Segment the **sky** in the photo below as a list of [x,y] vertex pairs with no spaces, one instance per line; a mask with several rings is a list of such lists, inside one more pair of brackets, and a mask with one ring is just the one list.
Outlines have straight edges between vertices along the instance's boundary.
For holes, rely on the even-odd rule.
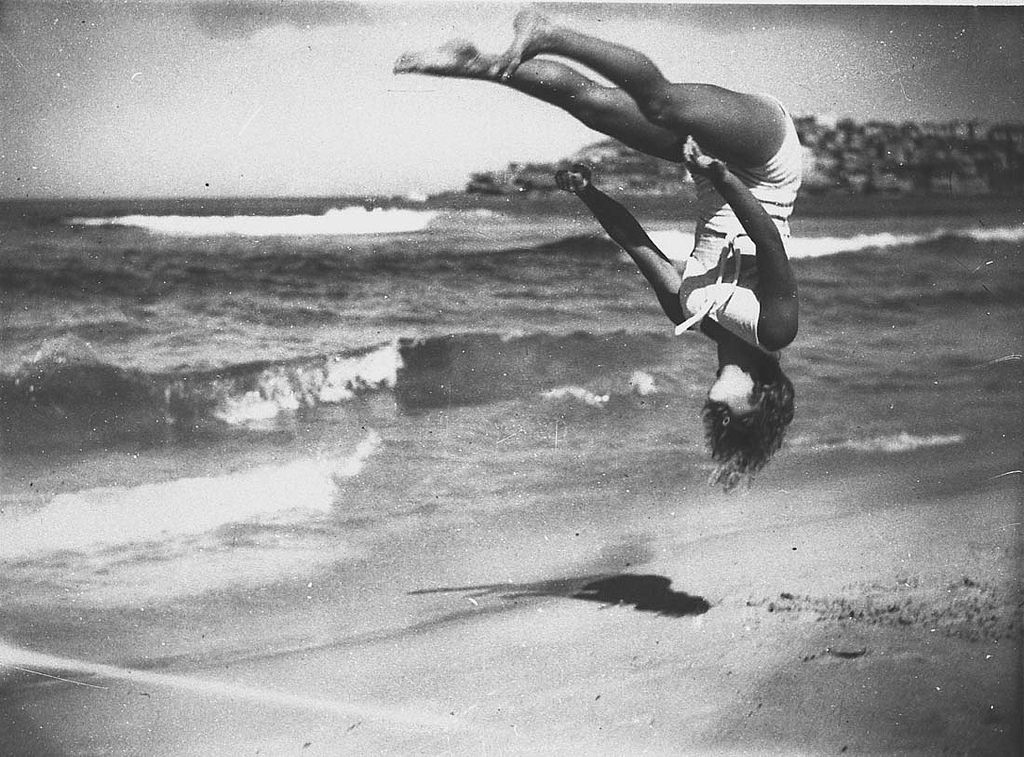
[[[517,4],[454,2],[397,3],[282,0],[179,2],[0,0],[0,198],[306,196],[418,194],[462,187],[471,172],[504,168],[509,161],[554,161],[602,138],[559,110],[492,83],[391,75],[392,63],[403,51],[430,48],[455,37],[471,39],[483,50],[498,51],[507,45]],[[702,5],[576,3],[535,5],[560,22],[643,50],[671,80],[710,82],[735,89],[772,93],[796,113],[893,121],[970,119],[1024,123],[1024,7],[925,5]]]

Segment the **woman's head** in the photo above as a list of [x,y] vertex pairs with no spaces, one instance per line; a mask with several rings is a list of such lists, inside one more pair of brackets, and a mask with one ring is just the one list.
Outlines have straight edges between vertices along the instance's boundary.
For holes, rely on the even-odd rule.
[[781,446],[786,430],[793,419],[795,394],[792,384],[782,371],[777,360],[766,356],[755,369],[746,371],[733,364],[724,364],[702,410],[705,433],[713,459],[718,465],[711,478],[711,484],[721,484],[728,492],[761,469]]

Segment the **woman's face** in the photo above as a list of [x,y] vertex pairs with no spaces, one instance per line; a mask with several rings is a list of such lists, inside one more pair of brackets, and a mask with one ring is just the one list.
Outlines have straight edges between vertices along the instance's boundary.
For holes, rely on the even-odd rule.
[[734,364],[725,364],[721,368],[715,382],[711,387],[708,393],[708,400],[727,405],[733,414],[739,416],[748,414],[756,409],[756,404],[753,399],[755,384],[751,375]]

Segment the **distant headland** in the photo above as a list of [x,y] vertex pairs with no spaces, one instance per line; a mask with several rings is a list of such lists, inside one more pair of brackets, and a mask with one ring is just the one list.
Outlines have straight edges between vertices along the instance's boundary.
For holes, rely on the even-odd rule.
[[[831,119],[818,116],[802,116],[794,119],[804,152],[803,169],[804,191],[811,193],[955,195],[962,196],[1011,195],[1024,193],[1024,124],[986,124],[978,122],[906,122],[898,124],[874,120],[862,123],[849,119]],[[639,153],[614,140],[603,140],[587,146],[573,155],[555,163],[510,163],[505,170],[473,173],[464,189],[470,195],[537,195],[557,191],[552,177],[555,171],[577,162],[587,163],[601,173],[602,183],[627,193],[645,195],[692,194],[692,181],[677,165]]]

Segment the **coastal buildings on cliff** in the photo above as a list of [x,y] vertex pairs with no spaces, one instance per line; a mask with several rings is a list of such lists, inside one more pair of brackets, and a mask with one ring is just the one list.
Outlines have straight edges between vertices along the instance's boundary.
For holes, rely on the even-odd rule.
[[[860,122],[819,116],[802,116],[794,119],[804,150],[804,190],[812,192],[953,194],[958,195],[1011,194],[1024,191],[1024,124],[992,125],[976,122],[907,122],[900,124],[877,121]],[[553,175],[556,170],[581,161],[601,172],[602,181],[623,191],[639,194],[669,194],[685,190],[691,180],[676,165],[634,151],[611,139],[589,145],[574,155],[557,163],[512,163],[505,170],[473,173],[465,190],[470,193],[489,194],[537,193],[555,190]]]

